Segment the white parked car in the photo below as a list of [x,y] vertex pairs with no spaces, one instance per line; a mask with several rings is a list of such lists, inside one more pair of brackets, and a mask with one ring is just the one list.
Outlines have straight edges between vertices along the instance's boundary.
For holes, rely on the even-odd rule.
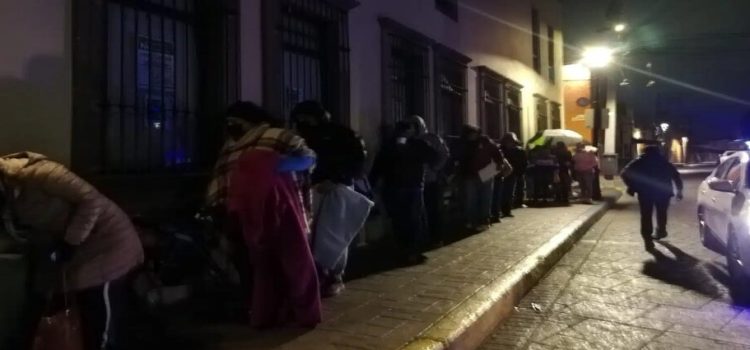
[[719,159],[719,163],[722,163],[731,156],[740,151],[734,150],[728,150],[730,151],[726,151],[720,155]]
[[739,151],[727,157],[699,187],[698,200],[698,216],[700,231],[700,238],[705,247],[725,252],[728,268],[733,285],[732,291],[742,296],[750,295],[750,201],[750,155],[750,151]]

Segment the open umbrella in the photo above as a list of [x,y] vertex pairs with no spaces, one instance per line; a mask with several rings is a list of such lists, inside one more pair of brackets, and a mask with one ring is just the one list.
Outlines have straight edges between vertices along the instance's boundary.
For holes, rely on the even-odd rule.
[[549,129],[543,131],[542,136],[551,141],[552,144],[555,144],[559,142],[563,142],[568,146],[573,146],[579,143],[583,142],[583,136],[575,131],[563,129]]

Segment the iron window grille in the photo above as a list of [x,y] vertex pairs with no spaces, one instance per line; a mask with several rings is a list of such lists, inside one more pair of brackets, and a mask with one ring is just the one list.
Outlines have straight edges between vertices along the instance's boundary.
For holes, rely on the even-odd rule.
[[561,105],[558,103],[554,102],[550,102],[550,113],[551,125],[551,129],[561,129],[562,127],[561,110]]
[[388,18],[380,18],[382,30],[382,79],[384,114],[383,122],[387,124],[393,124],[414,114],[425,117],[430,115],[429,101],[430,77],[429,67],[430,39]]
[[476,67],[478,74],[477,79],[479,96],[478,105],[480,125],[485,131],[487,135],[494,139],[500,139],[504,133],[508,130],[508,123],[505,96],[505,78],[485,66]]
[[543,97],[539,96],[535,96],[536,102],[536,111],[537,131],[541,131],[545,130],[549,128],[549,119],[547,105],[547,99]]
[[306,100],[316,100],[321,102],[332,114],[335,119],[347,123],[350,97],[349,74],[350,76],[348,17],[349,8],[356,6],[355,2],[315,0],[291,0],[273,1],[267,0],[265,4],[267,21],[265,33],[264,50],[267,58],[264,62],[267,72],[273,72],[265,75],[265,103],[273,111],[286,118],[297,103]]
[[471,59],[449,48],[442,45],[437,44],[433,47],[434,51],[434,59],[436,83],[436,111],[437,131],[442,134],[449,137],[455,137],[460,135],[461,128],[466,121],[467,109],[467,65]]
[[522,95],[521,93],[522,85],[508,81],[505,84],[506,112],[507,118],[508,132],[514,132],[517,136],[522,137],[522,110],[523,112]]
[[218,117],[228,104],[238,99],[237,1],[158,0],[78,0],[74,2],[74,132],[73,165],[81,172],[99,174],[146,174],[207,169],[213,161],[221,136],[221,121]]

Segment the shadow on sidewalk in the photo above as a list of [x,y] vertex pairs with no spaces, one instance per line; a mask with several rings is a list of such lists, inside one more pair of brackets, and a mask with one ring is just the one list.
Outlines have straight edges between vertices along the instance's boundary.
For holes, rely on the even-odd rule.
[[667,242],[656,241],[662,246],[669,250],[674,256],[674,259],[655,249],[652,253],[656,259],[645,262],[642,270],[645,275],[659,280],[663,282],[697,292],[713,299],[724,297],[723,289],[717,283],[712,276],[709,265]]

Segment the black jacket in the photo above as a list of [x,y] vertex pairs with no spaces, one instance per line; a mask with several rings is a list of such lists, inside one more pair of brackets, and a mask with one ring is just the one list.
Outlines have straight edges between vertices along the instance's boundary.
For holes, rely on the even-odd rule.
[[677,187],[678,191],[682,191],[683,184],[678,170],[661,155],[653,155],[646,154],[633,161],[624,169],[621,176],[628,188],[641,196],[652,198],[661,198],[674,196],[674,189],[673,184]]
[[509,162],[513,168],[513,176],[523,176],[525,173],[528,166],[528,159],[526,153],[520,146],[509,147],[502,147],[503,154]]
[[312,176],[313,184],[328,180],[340,183],[351,184],[352,180],[363,175],[366,158],[366,151],[364,142],[353,130],[338,124],[327,122],[307,132],[301,133],[308,145],[317,155],[317,163]]
[[375,186],[382,179],[385,187],[389,189],[398,188],[415,188],[424,186],[425,170],[425,165],[431,165],[439,159],[439,153],[424,141],[416,138],[411,138],[404,144],[399,144],[394,140],[383,146],[382,150],[378,154],[374,163],[370,178],[371,183]]

